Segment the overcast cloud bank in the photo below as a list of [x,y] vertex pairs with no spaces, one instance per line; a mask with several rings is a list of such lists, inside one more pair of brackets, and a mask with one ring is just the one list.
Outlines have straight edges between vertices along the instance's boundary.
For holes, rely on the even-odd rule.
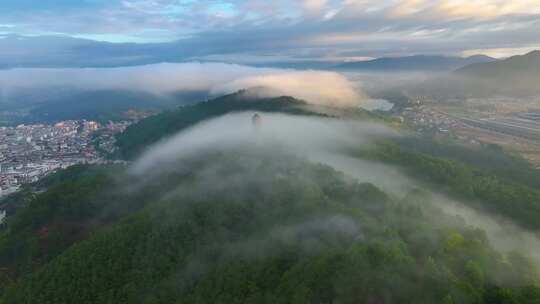
[[5,96],[24,89],[61,88],[67,88],[79,90],[125,90],[140,91],[156,94],[168,94],[193,91],[207,92],[211,95],[220,95],[254,87],[268,87],[267,94],[292,96],[314,104],[337,106],[356,106],[366,99],[358,85],[350,81],[344,76],[335,72],[317,71],[302,71],[282,69],[258,68],[232,64],[214,63],[195,63],[163,64],[116,68],[43,69],[13,69],[0,71],[0,91]]

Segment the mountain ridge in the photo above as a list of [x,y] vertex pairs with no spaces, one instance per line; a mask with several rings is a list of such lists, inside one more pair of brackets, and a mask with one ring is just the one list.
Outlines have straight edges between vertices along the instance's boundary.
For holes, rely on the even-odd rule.
[[450,71],[472,64],[480,62],[492,62],[497,60],[485,55],[475,55],[467,57],[457,57],[438,55],[412,55],[414,56],[398,57],[383,57],[366,61],[359,61],[344,63],[336,66],[336,69],[351,70],[389,71],[393,70],[412,71],[416,70],[421,71]]
[[324,116],[352,115],[356,117],[370,118],[376,118],[376,115],[360,108],[348,109],[348,112],[335,108],[311,105],[305,101],[288,96],[268,97],[264,88],[251,88],[205,101],[184,106],[174,110],[169,110],[147,118],[129,127],[122,133],[117,136],[117,145],[119,149],[118,157],[132,159],[141,153],[145,147],[166,137],[205,120],[229,113],[244,111],[268,112],[273,113],[278,112],[293,115]]
[[[500,75],[503,71],[508,74],[528,72],[533,70],[539,73],[538,68],[540,65],[540,50],[535,50],[526,54],[514,56],[494,62],[482,62],[470,64],[455,71],[456,73],[471,76],[491,77]],[[493,72],[498,72],[494,74]]]
[[[79,303],[83,298],[86,303],[275,303],[367,302],[373,299],[389,299],[387,303],[404,302],[437,303],[445,299],[457,299],[465,303],[495,303],[510,298],[516,303],[527,303],[524,299],[538,299],[540,290],[535,284],[537,272],[529,260],[517,254],[501,255],[493,249],[483,232],[463,224],[457,216],[446,216],[424,204],[425,195],[419,190],[398,201],[370,183],[360,183],[330,167],[290,156],[264,152],[268,146],[253,153],[238,149],[214,151],[186,162],[184,166],[173,166],[149,180],[143,177],[116,178],[120,185],[107,183],[101,186],[79,174],[72,176],[71,195],[65,195],[64,184],[40,196],[26,210],[8,223],[12,229],[0,237],[0,262],[21,262],[23,267],[34,261],[32,272],[20,267],[24,274],[16,281],[0,281],[2,303]],[[94,223],[103,216],[103,211],[115,207],[130,211],[113,220],[108,215],[107,226],[93,231],[74,244],[64,244],[65,225],[82,221]],[[10,249],[21,242],[27,256],[12,258]],[[221,182],[212,184],[207,181],[209,173]],[[13,232],[22,229],[24,241]],[[132,191],[117,191],[127,185]],[[58,207],[58,197],[63,205]],[[66,219],[78,219],[67,223]]]

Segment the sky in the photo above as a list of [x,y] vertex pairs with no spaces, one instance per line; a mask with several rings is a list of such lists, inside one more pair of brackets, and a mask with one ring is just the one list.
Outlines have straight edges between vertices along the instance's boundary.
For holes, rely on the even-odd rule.
[[[20,52],[32,56],[46,53],[50,55],[88,48],[89,42],[81,40],[57,39],[44,40],[43,37],[77,38],[109,43],[94,44],[105,49],[93,50],[97,53],[123,52],[124,56],[143,57],[152,51],[175,52],[184,60],[200,59],[232,62],[305,61],[352,61],[387,56],[399,56],[419,54],[471,55],[481,53],[497,57],[505,57],[540,48],[540,1],[535,0],[350,0],[81,0],[0,0],[0,38],[0,66],[3,58],[20,59]],[[35,49],[27,46],[33,38],[42,38],[41,43],[34,43]],[[136,43],[140,45],[127,47],[125,43]],[[148,48],[141,52],[143,46]]]

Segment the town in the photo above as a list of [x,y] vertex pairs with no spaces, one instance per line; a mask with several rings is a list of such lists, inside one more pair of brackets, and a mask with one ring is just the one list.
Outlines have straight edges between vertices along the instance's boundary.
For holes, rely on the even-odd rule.
[[[468,106],[458,103],[429,101],[416,99],[409,101],[409,106],[394,112],[395,117],[409,126],[418,133],[442,139],[447,138],[454,139],[462,143],[473,145],[488,144],[494,144],[504,148],[509,151],[518,153],[536,168],[540,169],[540,113],[535,106],[525,107],[520,104],[491,99],[484,101],[467,102]],[[491,112],[485,110],[485,103],[494,108]],[[476,110],[475,107],[482,108],[482,111]]]
[[38,181],[41,178],[57,170],[77,164],[88,163],[104,163],[108,162],[105,157],[108,154],[114,152],[115,135],[123,131],[131,122],[127,121],[115,122],[110,122],[103,124],[94,121],[80,120],[73,120],[69,121],[62,121],[52,125],[43,124],[21,125],[14,127],[0,127],[0,198],[15,192],[20,189],[22,185]]

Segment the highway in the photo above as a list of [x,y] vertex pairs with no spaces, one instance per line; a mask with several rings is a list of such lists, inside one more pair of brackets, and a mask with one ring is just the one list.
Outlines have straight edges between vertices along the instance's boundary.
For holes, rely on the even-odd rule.
[[479,119],[454,115],[445,112],[437,111],[440,113],[446,115],[458,120],[467,125],[500,133],[536,141],[540,141],[540,123],[530,120],[515,117],[499,117],[488,119]]
[[510,135],[527,139],[531,140],[540,141],[540,128],[533,127],[520,125],[515,123],[510,123],[503,121],[499,121],[495,119],[476,119],[460,117],[458,119],[462,122],[469,125],[480,128],[485,129],[496,132]]

